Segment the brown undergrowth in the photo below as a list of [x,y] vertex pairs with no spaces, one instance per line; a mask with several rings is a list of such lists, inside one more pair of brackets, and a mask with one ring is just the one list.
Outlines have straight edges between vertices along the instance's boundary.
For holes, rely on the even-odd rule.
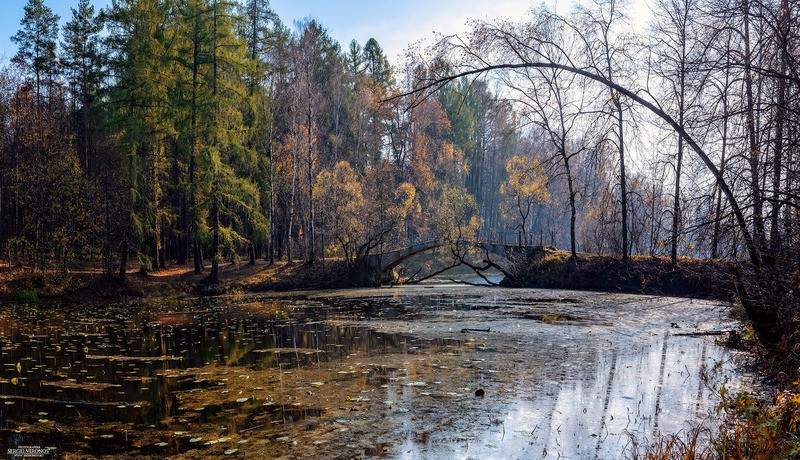
[[512,269],[512,273],[517,281],[525,287],[608,291],[689,297],[722,300],[729,300],[735,297],[735,288],[730,271],[734,262],[717,260],[681,258],[677,267],[673,267],[668,258],[637,256],[632,256],[628,262],[624,262],[620,256],[580,254],[576,260],[571,260],[569,252],[551,251],[542,256],[528,259],[516,264]]
[[722,399],[718,409],[723,415],[724,422],[713,430],[701,425],[682,433],[661,436],[652,443],[633,439],[629,447],[628,458],[635,460],[663,460],[672,459],[715,460],[771,460],[800,458],[800,381],[794,381],[789,389],[778,392],[775,396],[767,400],[762,400],[749,393],[728,394],[724,388],[720,392]]
[[331,259],[307,263],[302,262],[294,263],[279,262],[271,265],[264,261],[258,261],[254,264],[220,264],[220,283],[209,285],[206,281],[208,270],[196,275],[191,265],[179,265],[144,274],[134,267],[129,272],[125,283],[105,278],[100,267],[87,266],[67,271],[61,270],[44,270],[22,267],[0,271],[0,300],[22,304],[35,304],[41,301],[58,300],[79,303],[94,303],[144,298],[182,297],[188,295],[211,295],[245,291],[249,292],[282,291],[305,289],[327,289],[372,286],[368,271],[354,267],[339,259]]

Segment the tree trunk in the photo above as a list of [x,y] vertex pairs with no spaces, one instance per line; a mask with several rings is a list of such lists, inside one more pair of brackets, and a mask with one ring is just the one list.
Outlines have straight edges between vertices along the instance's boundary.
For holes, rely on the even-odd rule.
[[765,244],[765,230],[763,214],[763,198],[760,187],[761,181],[757,133],[755,113],[755,105],[753,92],[752,61],[750,38],[750,23],[749,0],[743,0],[743,14],[744,28],[743,35],[745,48],[744,53],[744,81],[746,93],[746,121],[749,150],[748,159],[751,173],[750,186],[753,203],[753,214],[754,240],[759,251],[763,251]]
[[787,115],[785,108],[786,100],[786,78],[783,78],[787,70],[789,58],[787,49],[788,45],[789,11],[788,0],[781,0],[781,7],[782,12],[779,26],[777,30],[779,47],[781,48],[779,70],[780,75],[777,79],[777,93],[775,123],[776,123],[774,143],[772,187],[772,207],[770,233],[770,246],[771,258],[774,264],[781,247],[780,223],[781,199],[783,150],[784,140],[784,125]]
[[217,180],[215,178],[214,186],[212,208],[212,236],[211,257],[212,261],[211,270],[208,279],[210,283],[219,283],[219,211],[218,194],[219,196]]
[[313,132],[312,128],[313,118],[312,95],[310,89],[310,80],[308,86],[309,90],[307,95],[308,99],[307,124],[308,133],[307,146],[308,188],[309,186],[309,219],[308,228],[309,232],[308,257],[309,262],[315,261],[315,215],[313,185],[313,181],[314,177],[313,172],[314,171],[313,164]]
[[622,253],[623,261],[628,261],[630,249],[629,242],[628,213],[627,186],[625,159],[623,115],[621,102],[619,100],[619,95],[613,94],[615,105],[617,112],[617,124],[618,146],[620,165],[621,209],[622,225]]
[[575,230],[577,210],[576,209],[576,193],[574,189],[573,179],[571,174],[571,170],[565,144],[562,139],[561,146],[561,155],[564,162],[569,194],[570,214],[570,246],[571,258],[573,261],[577,259],[576,242]]
[[123,241],[121,250],[120,255],[120,259],[119,272],[118,274],[120,283],[127,283],[127,260],[129,248],[127,237]]

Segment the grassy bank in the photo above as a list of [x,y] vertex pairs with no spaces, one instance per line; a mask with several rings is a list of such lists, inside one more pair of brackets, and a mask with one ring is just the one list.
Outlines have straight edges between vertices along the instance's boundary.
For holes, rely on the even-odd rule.
[[634,256],[626,263],[619,256],[607,255],[579,255],[577,260],[571,260],[569,252],[551,251],[544,255],[528,259],[516,264],[510,271],[514,279],[505,281],[506,284],[516,284],[524,287],[607,291],[729,300],[735,296],[735,288],[730,272],[733,262],[705,259],[681,259],[677,267],[673,267],[668,258]]
[[118,302],[133,299],[180,297],[188,295],[211,295],[235,292],[285,291],[303,289],[326,289],[371,286],[371,281],[365,272],[351,267],[343,260],[329,260],[312,263],[290,263],[281,262],[271,265],[263,261],[257,261],[255,265],[243,264],[220,264],[220,282],[211,286],[206,282],[207,271],[197,275],[190,265],[175,266],[146,274],[140,273],[135,267],[130,270],[125,284],[103,278],[102,268],[88,266],[66,272],[59,270],[44,270],[22,267],[0,271],[0,301],[21,304],[35,304],[40,302],[57,301],[80,303]]

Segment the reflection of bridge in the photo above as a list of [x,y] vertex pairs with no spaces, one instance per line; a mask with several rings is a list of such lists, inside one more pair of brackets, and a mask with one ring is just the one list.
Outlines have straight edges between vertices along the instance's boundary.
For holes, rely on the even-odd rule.
[[542,246],[529,246],[503,243],[483,242],[467,240],[458,240],[454,241],[432,241],[415,245],[378,254],[372,254],[366,257],[365,261],[368,267],[375,272],[389,272],[409,258],[417,254],[442,247],[453,246],[459,249],[466,248],[472,248],[481,249],[500,256],[510,260],[519,260],[546,251],[548,247]]

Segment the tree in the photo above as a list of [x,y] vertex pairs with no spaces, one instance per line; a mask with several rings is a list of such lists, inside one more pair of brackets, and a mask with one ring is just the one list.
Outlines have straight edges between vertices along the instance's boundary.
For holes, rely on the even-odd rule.
[[92,154],[90,116],[89,112],[100,87],[102,76],[102,60],[100,50],[100,39],[99,35],[103,27],[102,19],[95,15],[95,10],[88,0],[80,0],[77,10],[72,8],[72,18],[65,26],[63,31],[62,52],[61,62],[66,73],[72,100],[72,110],[74,114],[79,154],[84,169],[87,175],[92,175]]
[[[627,19],[622,11],[624,3],[617,0],[601,0],[593,3],[594,9],[578,9],[579,21],[572,26],[582,39],[591,67],[610,81],[615,81],[623,74],[621,63],[627,47],[631,45],[631,39],[615,29]],[[624,107],[622,98],[611,89],[607,89],[612,110],[611,115],[614,125],[612,129],[616,136],[613,142],[618,153],[619,163],[620,205],[621,213],[622,241],[621,248],[623,260],[628,260],[630,250],[629,235],[628,201],[625,141]]]
[[[764,277],[761,251],[748,226],[748,221],[736,196],[710,157],[680,123],[655,104],[636,92],[591,71],[574,66],[569,61],[569,55],[565,56],[567,63],[555,62],[552,57],[540,52],[542,48],[556,43],[546,35],[534,35],[523,38],[514,30],[486,25],[475,29],[476,40],[467,45],[462,42],[454,44],[450,42],[442,46],[444,53],[451,53],[451,58],[461,64],[461,68],[417,83],[416,88],[397,97],[426,94],[458,79],[494,72],[509,71],[534,71],[542,69],[565,72],[570,75],[579,76],[603,84],[642,106],[664,121],[679,134],[702,162],[728,200],[739,231],[743,237],[756,282],[744,303],[747,311],[761,340],[769,347],[773,347],[784,338],[783,326],[778,317],[778,313],[765,296],[772,281]],[[524,44],[532,53],[531,57],[520,53],[517,44]],[[522,29],[527,33],[531,29]]]
[[380,46],[375,38],[370,38],[363,47],[363,59],[365,70],[372,78],[376,83],[386,88],[391,85],[391,67]]
[[59,16],[53,13],[51,9],[43,4],[43,0],[29,0],[24,9],[25,14],[21,22],[21,28],[11,39],[19,48],[13,59],[15,63],[25,67],[33,75],[37,113],[41,118],[42,102],[42,88],[43,82],[48,90],[48,101],[52,101],[52,93],[58,70],[56,55]]
[[163,221],[168,217],[164,202],[163,177],[165,173],[165,137],[175,128],[168,110],[169,90],[175,73],[171,72],[173,45],[170,34],[175,32],[160,20],[168,14],[165,5],[157,0],[136,1],[130,0],[115,0],[108,13],[110,32],[106,44],[111,55],[109,64],[115,77],[115,85],[109,89],[110,97],[114,104],[108,127],[114,133],[120,161],[126,165],[127,208],[129,217],[119,251],[121,256],[119,275],[121,280],[125,280],[127,268],[127,257],[130,250],[134,250],[144,272],[160,268]]
[[356,253],[359,239],[363,235],[365,224],[362,220],[364,201],[361,182],[350,164],[345,161],[339,161],[332,170],[323,170],[317,176],[317,193],[315,197],[317,201],[317,208],[322,216],[322,221],[326,224],[322,229],[322,239],[329,241],[326,251],[333,255],[342,255],[348,264],[352,263]]
[[545,169],[540,160],[524,156],[514,156],[506,163],[507,178],[501,187],[501,191],[509,200],[513,209],[519,217],[519,223],[516,227],[522,236],[520,243],[529,246],[532,242],[529,236],[528,220],[530,216],[531,209],[534,205],[547,203],[550,198],[550,194],[546,187],[547,181]]
[[[699,5],[692,0],[665,0],[658,3],[658,21],[654,26],[654,36],[656,43],[653,48],[654,52],[652,69],[664,80],[665,95],[664,100],[669,102],[669,110],[682,128],[687,129],[687,119],[691,119],[691,115],[701,104],[701,92],[704,82],[698,75],[696,67],[700,64],[703,51],[701,41],[694,36],[698,28],[693,22]],[[677,150],[674,163],[675,179],[673,200],[670,261],[677,266],[678,248],[680,241],[682,214],[681,182],[684,165],[684,140],[682,136],[677,136]]]

